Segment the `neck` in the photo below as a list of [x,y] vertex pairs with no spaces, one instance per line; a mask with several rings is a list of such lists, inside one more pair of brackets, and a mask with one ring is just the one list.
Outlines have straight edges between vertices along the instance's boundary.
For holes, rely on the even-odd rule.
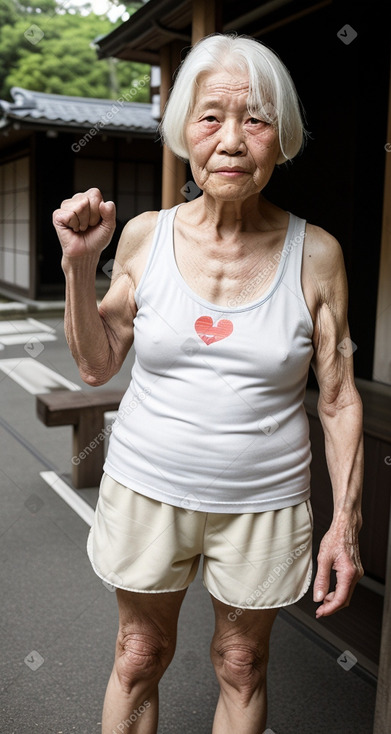
[[233,236],[239,232],[264,231],[270,229],[270,220],[274,206],[265,200],[261,194],[257,193],[243,200],[237,200],[229,201],[216,199],[205,192],[199,200],[199,225],[207,225],[209,230],[214,231],[216,239],[221,239]]

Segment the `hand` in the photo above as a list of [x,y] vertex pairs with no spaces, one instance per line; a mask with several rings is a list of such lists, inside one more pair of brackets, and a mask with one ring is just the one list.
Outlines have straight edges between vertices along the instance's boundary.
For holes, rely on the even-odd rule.
[[[323,601],[316,611],[316,618],[328,616],[349,605],[356,583],[364,574],[359,555],[358,538],[359,527],[352,518],[350,525],[346,522],[333,524],[323,538],[320,545],[318,556],[318,568],[314,584],[314,591],[313,598],[315,602]],[[335,590],[329,592],[331,568],[336,571],[337,579]]]
[[95,255],[98,262],[101,251],[110,243],[114,232],[116,221],[115,217],[116,213],[115,204],[111,202],[104,202],[101,192],[96,188],[92,188],[84,193],[75,194],[72,198],[63,201],[60,208],[53,213],[53,223],[62,246],[64,258],[75,260],[82,257]]

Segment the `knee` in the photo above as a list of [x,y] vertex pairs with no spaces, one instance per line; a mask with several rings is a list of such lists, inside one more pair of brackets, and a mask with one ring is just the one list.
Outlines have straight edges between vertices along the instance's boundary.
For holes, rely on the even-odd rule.
[[156,682],[160,679],[172,658],[174,651],[168,641],[158,634],[157,630],[147,631],[125,626],[120,628],[117,638],[115,662],[115,669],[122,688],[128,692],[138,683],[142,681]]
[[255,646],[248,641],[242,642],[231,642],[229,644],[219,643],[212,644],[212,659],[218,680],[223,687],[229,687],[234,689],[245,696],[251,698],[254,692],[262,688],[265,685],[268,659],[268,647],[259,646]]

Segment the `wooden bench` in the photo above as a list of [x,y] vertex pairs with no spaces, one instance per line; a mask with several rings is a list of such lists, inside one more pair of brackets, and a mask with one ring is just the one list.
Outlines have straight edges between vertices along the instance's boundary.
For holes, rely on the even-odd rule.
[[48,427],[69,425],[73,426],[72,482],[76,489],[95,487],[100,484],[104,459],[104,412],[117,410],[124,393],[123,391],[114,390],[80,391],[61,390],[37,395],[36,406],[38,418]]

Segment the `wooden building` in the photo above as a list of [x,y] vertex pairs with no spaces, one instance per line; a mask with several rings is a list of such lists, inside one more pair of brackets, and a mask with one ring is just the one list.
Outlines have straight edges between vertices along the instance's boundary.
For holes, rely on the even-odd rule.
[[119,234],[127,220],[142,211],[159,208],[161,196],[161,146],[156,144],[157,124],[151,104],[77,97],[40,93],[19,88],[12,88],[13,102],[0,101],[0,288],[3,293],[33,299],[64,298],[64,283],[58,239],[52,224],[52,213],[64,199],[93,186],[100,188],[105,198],[115,200],[117,205],[117,229],[111,245],[103,252],[98,270],[104,291],[110,282],[102,269],[113,258]]

